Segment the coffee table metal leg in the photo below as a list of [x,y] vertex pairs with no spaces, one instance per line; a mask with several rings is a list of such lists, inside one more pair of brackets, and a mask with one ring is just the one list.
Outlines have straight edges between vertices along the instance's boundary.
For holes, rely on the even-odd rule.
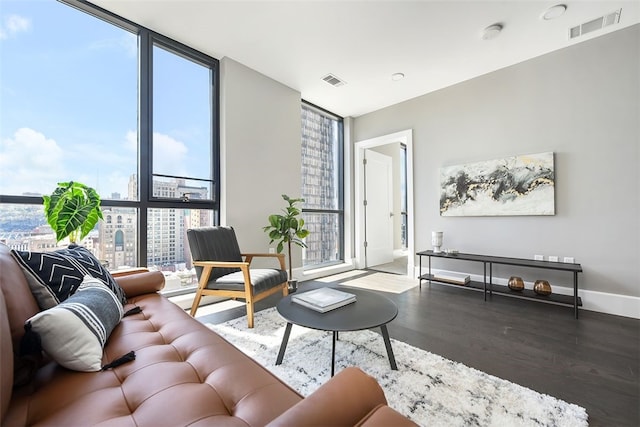
[[290,334],[292,326],[292,324],[288,322],[286,326],[285,331],[283,338],[277,358],[276,363],[276,365],[280,365],[282,362],[288,341]]
[[392,370],[398,370],[396,362],[390,341],[390,339],[386,325],[386,324],[382,325],[381,326],[381,330],[386,349],[390,364]]
[[332,347],[332,351],[331,370],[331,377],[335,376],[334,375],[335,367],[335,350],[338,333],[337,331],[333,331]]

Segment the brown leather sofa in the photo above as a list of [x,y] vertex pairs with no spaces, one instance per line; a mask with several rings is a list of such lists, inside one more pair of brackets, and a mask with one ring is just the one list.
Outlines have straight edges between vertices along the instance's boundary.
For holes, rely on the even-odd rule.
[[125,311],[138,306],[142,312],[123,318],[113,331],[104,349],[103,359],[107,362],[134,349],[137,358],[115,368],[97,372],[79,372],[68,370],[51,361],[45,362],[28,384],[18,387],[13,386],[20,363],[15,359],[24,331],[24,322],[40,310],[19,267],[6,246],[0,244],[0,404],[0,425],[5,426],[171,426],[272,426],[339,425],[398,426],[415,424],[388,406],[383,391],[375,380],[357,368],[347,368],[331,379],[313,394],[304,398],[221,337],[193,318],[158,292],[164,285],[164,276],[158,272],[141,272],[115,277],[129,299]]

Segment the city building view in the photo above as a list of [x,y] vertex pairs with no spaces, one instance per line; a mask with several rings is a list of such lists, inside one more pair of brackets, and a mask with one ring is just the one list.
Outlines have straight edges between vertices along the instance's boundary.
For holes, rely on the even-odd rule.
[[[166,281],[165,291],[169,291],[196,286],[196,278],[186,237],[186,232],[189,228],[213,225],[210,212],[196,209],[174,208],[150,209],[148,217],[147,244],[148,252],[146,268],[165,272]],[[137,208],[102,206],[103,219],[92,232],[84,238],[80,244],[90,250],[109,270],[115,271],[137,266],[137,250],[138,221]],[[0,242],[15,250],[45,252],[54,250],[69,243],[68,241],[56,242],[55,233],[46,222],[42,205],[22,205],[0,204]],[[205,187],[187,186],[182,178],[164,181],[154,180],[153,190],[155,194],[171,198],[189,197],[191,199],[207,199],[209,190]],[[133,200],[137,198],[136,175],[131,175],[129,183],[129,194],[123,199],[117,193],[111,195],[110,200]]]
[[341,151],[341,121],[321,113],[304,104],[301,111],[302,127],[301,136],[302,156],[302,196],[305,201],[303,205],[305,228],[311,231],[305,242],[307,246],[303,251],[303,263],[304,267],[315,266],[336,262],[343,259],[341,251],[342,222],[342,199],[340,191],[341,180],[340,161],[336,158]]

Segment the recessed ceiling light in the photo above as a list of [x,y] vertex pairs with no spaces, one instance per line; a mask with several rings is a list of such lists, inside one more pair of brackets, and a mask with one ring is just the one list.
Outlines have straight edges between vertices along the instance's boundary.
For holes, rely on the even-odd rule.
[[567,6],[563,4],[558,4],[548,9],[541,15],[541,19],[546,20],[551,20],[557,18],[563,14],[567,10]]
[[398,81],[401,80],[405,77],[404,73],[395,73],[391,75],[391,79],[394,81]]
[[503,25],[499,24],[493,24],[483,30],[482,39],[485,40],[489,40],[494,38],[498,36],[502,30],[503,29]]

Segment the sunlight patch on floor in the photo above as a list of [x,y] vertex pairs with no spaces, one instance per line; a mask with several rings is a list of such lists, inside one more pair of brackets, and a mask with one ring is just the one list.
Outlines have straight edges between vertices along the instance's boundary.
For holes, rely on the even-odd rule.
[[396,274],[358,270],[354,270],[349,272],[343,273],[322,278],[315,280],[325,283],[338,282],[342,285],[393,293],[402,293],[418,285],[418,280],[410,277]]
[[346,272],[324,277],[316,279],[314,281],[326,283],[338,281],[350,278],[351,277],[360,275],[368,273],[367,271],[361,270],[353,270]]
[[405,276],[395,274],[383,273],[375,273],[366,276],[344,281],[341,283],[346,286],[351,286],[359,288],[395,293],[399,294],[419,285],[418,280]]

